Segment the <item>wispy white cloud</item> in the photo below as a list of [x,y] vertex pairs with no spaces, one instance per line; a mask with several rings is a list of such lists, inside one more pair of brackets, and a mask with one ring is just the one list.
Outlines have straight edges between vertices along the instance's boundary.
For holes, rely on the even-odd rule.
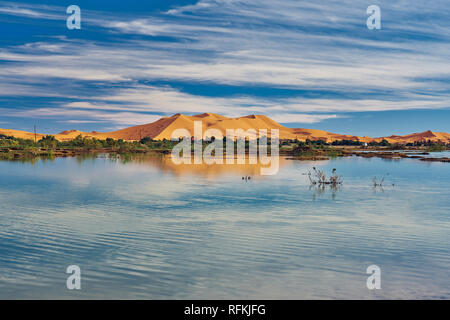
[[207,1],[203,1],[201,0],[197,2],[197,3],[193,5],[181,6],[177,8],[168,10],[166,14],[175,15],[182,14],[186,12],[194,12],[203,9],[207,9],[213,7],[217,4],[217,2]]
[[39,12],[27,9],[18,8],[10,7],[0,7],[0,13],[14,15],[26,16],[33,17],[40,17],[44,15],[40,13]]
[[308,124],[320,122],[324,120],[331,119],[342,118],[345,116],[339,116],[335,114],[323,114],[319,115],[315,114],[302,114],[300,113],[290,114],[286,113],[288,114],[277,114],[272,116],[272,119],[280,123],[306,123]]
[[74,124],[78,124],[95,123],[101,123],[106,121],[104,120],[63,120],[65,121],[60,121],[58,122],[65,123]]
[[18,16],[31,18],[36,19],[41,19],[58,20],[64,18],[65,11],[61,11],[61,7],[38,4],[39,5],[19,2],[2,1],[0,4],[0,14]]
[[[56,119],[62,121],[72,121],[69,123],[89,123],[85,121],[100,121],[110,123],[117,126],[117,128],[125,126],[143,124],[153,122],[157,120],[159,116],[133,112],[106,112],[95,110],[80,110],[61,108],[53,108],[38,108],[26,110],[2,109],[2,114],[9,117],[25,117],[39,119]],[[84,120],[75,120],[72,118],[80,118]],[[68,119],[66,120],[60,120],[62,119]]]

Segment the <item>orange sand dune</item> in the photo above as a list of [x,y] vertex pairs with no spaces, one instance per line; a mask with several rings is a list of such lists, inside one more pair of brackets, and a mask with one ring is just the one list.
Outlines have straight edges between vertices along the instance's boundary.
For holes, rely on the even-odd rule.
[[[358,140],[363,142],[380,141],[384,138],[391,143],[405,143],[430,140],[435,142],[442,141],[440,142],[450,143],[450,133],[428,131],[402,136],[393,135],[388,137],[373,138],[365,136],[364,137],[332,133],[322,130],[298,128],[287,128],[266,116],[262,115],[252,115],[234,118],[230,118],[220,115],[212,113],[204,113],[199,115],[189,116],[180,114],[176,114],[170,117],[163,117],[153,123],[125,128],[117,131],[102,133],[93,131],[88,133],[75,130],[64,131],[55,135],[56,139],[64,141],[73,139],[79,135],[86,137],[94,137],[100,139],[104,139],[108,138],[130,140],[139,140],[145,137],[149,137],[156,140],[171,139],[173,132],[178,129],[185,129],[189,131],[192,136],[194,133],[194,121],[201,121],[203,134],[209,129],[218,129],[224,136],[227,129],[242,129],[244,130],[253,129],[257,130],[266,129],[270,138],[270,129],[278,129],[279,133],[280,139],[317,140],[323,140],[329,142],[337,140]],[[28,132],[5,129],[0,129],[0,134],[4,134],[27,139],[34,139],[34,134]],[[40,139],[43,135],[38,133],[37,137]]]
[[392,135],[388,137],[384,137],[376,138],[375,141],[380,141],[384,139],[391,143],[405,143],[417,141],[427,141],[429,140],[435,142],[441,142],[450,143],[450,133],[445,133],[433,132],[429,130],[421,133],[415,133],[407,135],[401,136],[396,135]]
[[18,138],[26,139],[30,139],[34,140],[35,138],[39,140],[40,139],[45,135],[40,134],[36,134],[24,131],[8,129],[0,129],[0,135],[11,136]]

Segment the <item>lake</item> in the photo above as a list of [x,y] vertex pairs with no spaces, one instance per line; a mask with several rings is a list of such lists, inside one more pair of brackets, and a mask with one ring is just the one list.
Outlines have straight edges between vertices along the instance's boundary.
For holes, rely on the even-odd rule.
[[[450,299],[450,163],[420,162],[415,159],[392,160],[375,158],[348,157],[316,162],[280,159],[280,171],[274,176],[259,176],[259,165],[174,165],[168,157],[141,157],[119,160],[101,157],[58,158],[52,161],[18,162],[0,161],[0,298],[9,299],[280,299]],[[338,189],[311,187],[305,172],[314,166],[330,173],[335,167],[345,182]],[[67,290],[66,267],[77,264],[81,270],[81,290]],[[381,268],[381,290],[369,290],[366,285],[367,267],[374,264]],[[385,177],[384,187],[373,188],[373,176]],[[242,180],[242,176],[250,176],[251,180]]]

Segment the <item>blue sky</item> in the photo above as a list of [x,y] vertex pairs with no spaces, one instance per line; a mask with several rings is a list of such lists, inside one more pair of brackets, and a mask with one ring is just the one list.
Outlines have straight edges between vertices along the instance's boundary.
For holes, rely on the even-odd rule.
[[[450,2],[441,0],[425,2],[416,0],[394,1],[335,1],[263,0],[137,1],[63,1],[0,1],[0,127],[31,131],[36,123],[40,132],[53,133],[68,129],[107,131],[154,121],[163,116],[177,113],[192,114],[212,112],[234,117],[252,114],[264,114],[289,127],[315,128],[341,133],[375,136],[410,133],[428,130],[450,132]],[[370,30],[366,27],[367,7],[374,4],[381,6],[382,30]],[[73,3],[81,8],[81,30],[68,30],[66,26],[66,8]]]

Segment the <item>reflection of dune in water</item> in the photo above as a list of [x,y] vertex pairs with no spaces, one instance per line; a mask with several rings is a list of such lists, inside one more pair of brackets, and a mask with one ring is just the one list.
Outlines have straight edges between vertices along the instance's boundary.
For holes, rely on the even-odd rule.
[[[248,156],[246,156],[244,164],[237,164],[237,158],[235,158],[233,164],[227,164],[225,157],[223,163],[224,164],[208,164],[204,161],[200,164],[194,164],[194,159],[191,157],[191,164],[174,164],[170,155],[158,157],[152,156],[139,155],[132,157],[131,162],[154,167],[164,172],[168,172],[178,176],[189,175],[197,175],[209,178],[214,178],[227,175],[234,176],[249,176],[252,178],[260,178],[264,177],[261,173],[261,168],[269,168],[271,163],[261,163],[260,158],[255,159],[256,164],[249,164],[250,160]],[[279,157],[279,167],[288,166],[293,164],[293,160],[286,160],[285,157]]]

